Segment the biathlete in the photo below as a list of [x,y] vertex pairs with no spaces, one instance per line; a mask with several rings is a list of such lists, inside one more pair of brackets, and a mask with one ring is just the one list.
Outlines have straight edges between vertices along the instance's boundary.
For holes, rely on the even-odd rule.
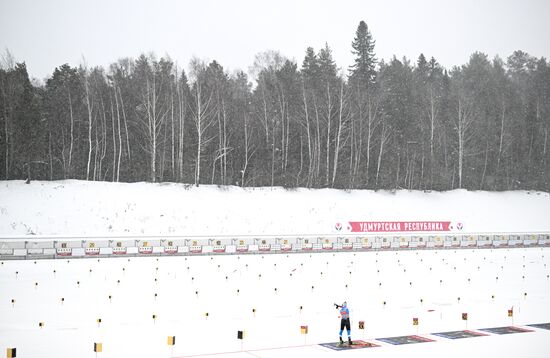
[[349,314],[349,310],[347,306],[347,302],[343,302],[342,305],[334,304],[337,309],[340,309],[341,322],[339,336],[340,344],[343,344],[344,342],[342,338],[342,334],[345,327],[346,328],[348,337],[348,342],[351,346],[352,342],[351,337],[351,328]]

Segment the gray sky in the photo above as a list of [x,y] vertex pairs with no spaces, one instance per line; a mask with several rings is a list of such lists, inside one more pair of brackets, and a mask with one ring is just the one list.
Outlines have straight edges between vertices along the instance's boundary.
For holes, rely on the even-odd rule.
[[486,53],[492,58],[498,54],[504,59],[518,48],[536,57],[550,57],[550,0],[325,0],[183,0],[179,1],[165,0],[0,0],[0,48],[3,52],[7,47],[19,62],[26,61],[31,76],[42,79],[50,75],[56,67],[66,63],[76,66],[85,58],[89,66],[101,65],[106,67],[121,57],[136,57],[141,53],[152,51],[159,57],[167,54],[185,70],[192,56],[219,61],[226,70],[247,69],[252,65],[255,54],[267,50],[277,50],[301,64],[307,46],[311,46],[318,50],[327,42],[339,67],[347,68],[352,62],[351,45],[359,20],[365,20],[376,41],[375,51],[378,58],[388,60],[394,55],[415,60],[421,52],[428,57],[434,56],[446,68],[466,63],[474,50]]

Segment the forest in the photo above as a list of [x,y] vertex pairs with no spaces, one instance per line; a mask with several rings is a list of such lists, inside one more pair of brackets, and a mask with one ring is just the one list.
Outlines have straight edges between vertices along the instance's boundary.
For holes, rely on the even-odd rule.
[[375,47],[376,43],[366,23],[361,20],[349,46],[355,62],[348,68],[341,68],[334,62],[329,44],[318,50],[308,47],[300,64],[273,50],[259,53],[247,71],[227,72],[220,63],[193,58],[184,70],[167,56],[159,58],[153,53],[118,60],[106,68],[60,64],[43,83],[30,78],[25,63],[15,61],[7,49],[0,66],[0,179],[57,180],[71,179],[120,182],[174,182],[195,185],[206,184],[257,187],[368,189],[450,190],[460,188],[472,190],[533,190],[550,191],[550,66],[544,57],[536,58],[518,49],[503,60],[498,56],[492,59],[482,52],[472,53],[467,64],[446,69],[434,58],[420,54],[415,61],[405,58],[377,59]]

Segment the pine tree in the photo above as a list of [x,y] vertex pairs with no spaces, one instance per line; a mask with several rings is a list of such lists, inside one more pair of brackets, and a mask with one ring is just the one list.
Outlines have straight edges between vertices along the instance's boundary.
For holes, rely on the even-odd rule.
[[355,56],[355,63],[350,68],[350,81],[367,88],[374,82],[376,73],[375,69],[376,61],[374,50],[375,42],[368,28],[367,24],[363,21],[361,21],[356,31],[356,35],[352,43],[352,52]]
[[19,79],[22,90],[17,100],[15,109],[14,134],[14,156],[15,168],[20,178],[33,179],[32,174],[32,165],[38,163],[44,163],[42,155],[45,152],[44,147],[44,134],[40,120],[39,105],[36,94],[36,90],[30,82],[25,63],[17,63],[15,69],[16,73]]
[[302,64],[302,68],[301,71],[304,77],[305,83],[312,87],[316,87],[317,81],[319,77],[319,73],[320,71],[318,58],[313,48],[309,46],[306,50],[306,54]]
[[331,80],[337,78],[337,67],[333,59],[332,55],[332,51],[328,45],[328,43],[326,43],[324,48],[321,49],[317,55],[320,73],[322,77],[323,81]]

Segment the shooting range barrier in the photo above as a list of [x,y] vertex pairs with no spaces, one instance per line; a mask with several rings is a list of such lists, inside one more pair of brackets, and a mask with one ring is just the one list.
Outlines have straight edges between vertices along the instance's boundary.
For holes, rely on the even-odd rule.
[[477,234],[435,235],[431,234],[421,235],[354,235],[266,236],[256,235],[236,236],[170,237],[49,237],[33,236],[31,240],[27,237],[0,237],[0,260],[17,259],[47,259],[128,256],[214,255],[223,254],[265,254],[315,252],[337,252],[436,249],[482,249],[528,247],[543,247],[550,246],[550,233],[500,233],[496,234],[476,233]]

